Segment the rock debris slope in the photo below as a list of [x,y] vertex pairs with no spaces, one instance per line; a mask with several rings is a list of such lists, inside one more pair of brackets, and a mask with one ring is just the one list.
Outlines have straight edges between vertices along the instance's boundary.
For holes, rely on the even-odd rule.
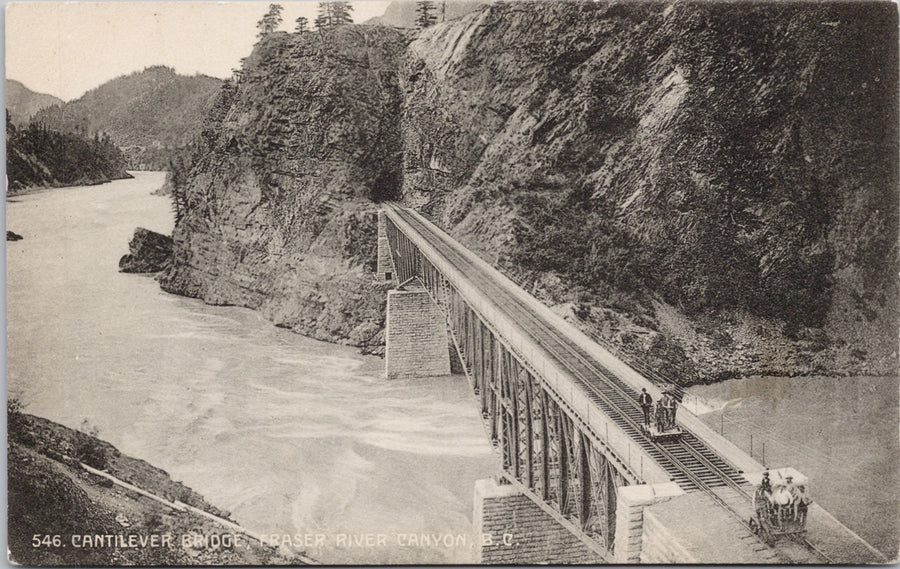
[[752,373],[892,374],[896,372],[897,295],[897,12],[889,3],[795,4],[699,3],[502,2],[414,34],[410,43],[397,31],[379,26],[345,26],[331,33],[273,34],[263,39],[248,60],[237,85],[226,84],[203,132],[210,149],[192,171],[186,194],[187,211],[175,230],[175,264],[162,280],[164,288],[213,302],[258,308],[276,323],[318,338],[370,347],[381,345],[384,296],[371,274],[375,245],[374,201],[398,197],[427,215],[588,332],[626,354],[639,354],[667,373],[692,382]]

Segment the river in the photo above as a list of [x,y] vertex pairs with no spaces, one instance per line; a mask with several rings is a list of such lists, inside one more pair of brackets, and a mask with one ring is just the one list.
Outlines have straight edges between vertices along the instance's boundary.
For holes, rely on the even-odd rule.
[[[386,546],[306,548],[311,556],[328,563],[447,563],[472,561],[472,497],[474,480],[493,475],[497,462],[486,440],[474,396],[461,376],[387,381],[381,377],[383,361],[348,348],[311,340],[275,327],[251,310],[215,306],[162,292],[151,277],[117,273],[117,263],[137,225],[168,234],[173,221],[168,198],[150,195],[164,180],[161,173],[136,173],[136,178],[97,186],[50,190],[7,200],[7,228],[23,235],[25,240],[7,243],[8,390],[25,402],[27,411],[77,429],[86,420],[124,452],[164,468],[251,529],[268,534],[383,534],[393,538]],[[749,433],[755,433],[753,454],[761,460],[763,440],[769,466],[794,466],[811,477],[812,496],[841,520],[891,557],[896,555],[898,502],[897,378],[751,378],[691,389],[712,404],[701,418],[749,451]],[[396,536],[425,533],[447,536],[467,535],[465,544],[431,547],[400,545]]]
[[[136,226],[169,234],[173,223],[169,199],[150,194],[163,183],[164,173],[135,173],[135,178],[97,186],[56,189],[7,199],[7,227],[25,239],[7,243],[8,392],[21,398],[27,411],[78,429],[85,420],[126,454],[147,460],[192,487],[247,528],[267,534],[381,534],[387,536],[385,547],[339,547],[331,536],[324,547],[303,547],[310,556],[327,563],[451,563],[473,561],[472,513],[474,480],[493,475],[498,465],[483,430],[474,396],[463,376],[388,381],[382,378],[383,360],[359,354],[356,349],[318,342],[275,327],[250,309],[208,306],[197,300],[166,294],[150,276],[119,274],[117,264]],[[453,536],[454,546],[416,546],[410,534]]]

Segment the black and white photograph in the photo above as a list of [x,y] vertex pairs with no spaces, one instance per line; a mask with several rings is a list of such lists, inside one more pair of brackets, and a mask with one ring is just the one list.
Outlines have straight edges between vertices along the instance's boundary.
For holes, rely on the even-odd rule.
[[900,24],[895,0],[526,0],[106,1],[18,1],[5,3],[6,201],[7,561],[25,566],[524,565],[862,565],[900,561]]

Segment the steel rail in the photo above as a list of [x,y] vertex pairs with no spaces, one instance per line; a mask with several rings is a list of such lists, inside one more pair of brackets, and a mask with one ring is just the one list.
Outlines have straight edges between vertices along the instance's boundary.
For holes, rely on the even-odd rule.
[[[506,299],[517,305],[519,312],[527,318],[530,325],[554,340],[556,345],[566,349],[568,355],[543,343],[543,348],[568,369],[593,394],[604,401],[611,408],[624,412],[595,382],[567,363],[567,358],[574,358],[611,388],[632,407],[631,412],[639,411],[635,397],[622,386],[622,380],[598,362],[580,353],[567,339],[535,313],[525,302],[485,275],[481,275],[479,282],[486,283]],[[752,533],[749,522],[717,493],[716,489],[695,472],[696,468],[686,463],[661,444],[655,448],[688,478],[692,484],[709,496]],[[394,206],[394,211],[415,228],[425,239],[429,235],[439,240],[443,255],[458,259],[454,263],[459,269],[468,268],[473,270],[465,273],[473,279],[482,271],[456,249],[456,245],[446,236],[433,230],[400,207]],[[701,442],[692,435],[679,441],[681,448],[728,486],[752,502],[753,497],[730,473],[703,454],[694,444]],[[640,429],[637,423],[627,412],[619,413],[621,420],[640,434]],[[800,542],[827,561],[832,561],[805,538],[800,538]],[[523,329],[536,341],[541,339],[521,321]],[[431,239],[432,246],[439,246]]]
[[[479,284],[485,284],[501,296],[492,298],[496,304],[501,305],[501,298],[517,307],[519,315],[525,317],[526,322],[519,322],[525,332],[571,373],[586,390],[604,403],[605,410],[616,423],[631,430],[628,435],[642,446],[651,455],[655,451],[662,455],[680,472],[694,471],[697,467],[685,463],[663,445],[656,445],[642,435],[637,421],[628,414],[639,414],[636,398],[622,386],[622,380],[603,366],[577,350],[568,339],[562,336],[541,318],[526,304],[486,275],[481,275],[482,271],[456,249],[456,245],[446,237],[432,230],[413,215],[395,206],[395,211],[424,237],[432,236],[431,245],[436,246],[433,239],[438,239],[444,255],[460,269],[469,269],[464,272],[474,280],[479,275]],[[623,410],[622,404],[613,401],[598,383],[582,372],[574,368],[572,359],[576,359],[580,365],[599,379],[602,385],[611,390],[630,407]],[[721,479],[723,470],[718,468],[714,471]],[[553,342],[542,342],[541,333]],[[688,476],[689,480],[697,487],[693,476]]]

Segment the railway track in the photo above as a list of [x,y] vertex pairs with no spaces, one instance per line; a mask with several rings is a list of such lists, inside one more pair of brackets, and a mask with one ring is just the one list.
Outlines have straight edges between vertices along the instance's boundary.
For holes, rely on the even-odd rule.
[[[523,300],[486,274],[470,259],[458,250],[458,245],[442,232],[435,231],[416,216],[401,206],[395,205],[393,211],[413,228],[514,320],[531,339],[567,370],[584,391],[624,432],[662,467],[684,491],[703,491],[752,533],[748,523],[752,513],[752,495],[747,482],[740,471],[720,457],[702,441],[687,430],[680,440],[653,442],[640,431],[643,414],[634,391],[622,379],[564,336],[540,316]],[[802,562],[831,561],[804,539],[796,541],[810,552],[816,552],[821,559],[798,559],[798,555],[781,555],[781,561]]]
[[[739,471],[725,461],[692,434],[687,431],[680,441],[655,443],[641,433],[640,426],[643,416],[635,393],[623,381],[579,347],[563,337],[529,307],[526,303],[488,276],[440,233],[435,232],[410,212],[395,206],[394,211],[471,280],[496,304],[515,320],[531,339],[567,370],[590,398],[637,444],[663,467],[675,482],[687,491],[700,490],[706,487],[726,486],[729,479],[738,484],[746,483]],[[715,470],[709,470],[708,463],[716,466]]]

